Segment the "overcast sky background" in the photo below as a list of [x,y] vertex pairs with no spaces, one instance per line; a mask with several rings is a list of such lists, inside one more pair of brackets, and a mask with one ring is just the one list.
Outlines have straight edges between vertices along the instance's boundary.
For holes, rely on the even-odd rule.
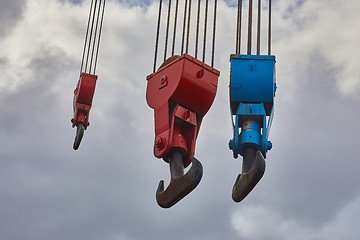
[[231,190],[237,175],[241,170],[241,161],[233,159],[227,144],[232,135],[228,102],[229,56],[235,49],[235,1],[219,1],[215,67],[221,71],[217,95],[213,105],[203,121],[197,141],[196,156],[203,164],[204,174],[201,183],[191,194],[170,209],[162,209],[156,204],[155,193],[159,180],[169,181],[168,165],[153,156],[153,112],[145,101],[146,77],[152,70],[155,33],[158,1],[122,1],[108,0],[97,72],[99,76],[90,119],[91,123],[77,152],[72,149],[75,132],[71,127],[73,93],[78,77],[90,1],[44,0],[0,0],[0,232],[0,240],[131,240],[154,239],[193,240],[237,239],[250,240],[317,240],[358,239],[360,218],[359,150],[360,58],[359,44],[360,0],[343,1],[327,0],[309,1],[273,0],[273,53],[276,57],[277,89],[275,101],[275,116],[270,136],[274,148],[267,155],[267,169],[260,183],[242,203],[234,203],[231,198]]

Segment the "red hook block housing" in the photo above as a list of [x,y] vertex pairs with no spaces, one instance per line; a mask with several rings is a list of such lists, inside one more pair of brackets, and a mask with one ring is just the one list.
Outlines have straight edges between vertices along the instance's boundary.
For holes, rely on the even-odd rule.
[[91,107],[96,85],[97,75],[94,75],[85,73],[81,73],[80,78],[76,87],[74,91],[74,98],[73,102],[74,116],[71,120],[73,128],[80,123],[85,127],[85,130],[89,124],[89,114]]
[[162,158],[166,161],[169,152],[174,148],[178,150],[182,153],[184,161],[184,167],[187,167],[191,162],[189,155],[193,156],[195,153],[195,147],[197,135],[203,118],[210,108],[216,95],[218,80],[220,73],[219,71],[185,53],[147,77],[147,84],[146,99],[149,106],[154,109],[155,132],[154,155],[158,158]]

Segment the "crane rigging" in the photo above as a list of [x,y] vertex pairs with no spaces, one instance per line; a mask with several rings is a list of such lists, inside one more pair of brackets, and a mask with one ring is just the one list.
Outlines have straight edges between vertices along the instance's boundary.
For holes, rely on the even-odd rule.
[[95,75],[99,51],[100,41],[102,30],[105,6],[106,0],[92,0],[91,2],[83,51],[80,72],[80,76],[74,91],[73,107],[74,115],[71,120],[72,126],[77,128],[73,146],[74,151],[78,149],[85,131],[89,125],[89,116],[98,76]]
[[[164,190],[164,180],[160,180],[156,193],[156,201],[161,208],[170,208],[194,190],[201,181],[203,170],[202,164],[195,156],[195,147],[201,124],[204,117],[210,109],[216,96],[220,72],[214,68],[217,12],[217,0],[183,0],[159,0],[159,5],[156,32],[153,71],[147,77],[146,102],[154,111],[154,127],[155,133],[153,149],[154,156],[164,160],[170,167],[170,182]],[[253,0],[248,0],[247,27],[247,45],[242,47],[243,19],[243,0],[238,0],[235,53],[230,55],[230,77],[229,92],[230,108],[233,130],[233,138],[228,142],[234,158],[243,157],[242,172],[237,177],[232,190],[232,197],[235,202],[240,202],[249,194],[261,179],[265,171],[266,164],[265,160],[267,152],[273,147],[269,139],[269,134],[274,114],[274,100],[276,88],[275,65],[275,56],[271,54],[271,0],[268,0],[268,19],[267,54],[261,54],[262,0],[257,0],[257,15],[256,40],[253,40]],[[105,8],[105,0],[91,0],[80,71],[80,76],[74,91],[72,127],[77,127],[73,147],[74,151],[78,149],[85,131],[89,125],[89,116],[97,80],[96,70]],[[162,45],[164,55],[160,57],[162,63],[158,65],[159,49]],[[212,31],[209,33],[209,19],[212,19]],[[253,42],[256,42],[256,51],[253,55]],[[196,20],[192,21],[194,9]],[[165,11],[166,18],[161,18]],[[213,6],[212,15],[209,9]],[[190,166],[189,170],[185,173],[185,169]],[[210,45],[212,51],[207,51]],[[210,36],[211,43],[207,42]]]
[[[155,140],[153,149],[155,157],[161,158],[169,164],[171,180],[168,186],[164,191],[164,180],[160,181],[156,194],[157,204],[165,209],[171,207],[195,189],[201,180],[203,171],[202,164],[194,157],[196,141],[203,118],[209,110],[214,100],[216,94],[218,79],[220,72],[214,68],[214,57],[216,24],[217,0],[214,1],[211,61],[211,65],[205,63],[208,32],[209,0],[205,0],[205,7],[202,12],[203,1],[199,0],[193,6],[191,0],[184,0],[184,5],[180,6],[178,0],[172,6],[172,0],[167,0],[167,14],[164,38],[164,53],[163,62],[157,70],[157,62],[160,38],[160,31],[162,23],[162,17],[163,0],[160,0],[155,45],[153,73],[147,76],[146,100],[148,104],[154,111]],[[202,62],[199,58],[200,22],[201,16],[203,16],[203,41]],[[192,30],[191,16],[193,7],[197,8],[196,27]],[[190,54],[191,32],[195,30],[194,50],[194,58]],[[172,39],[171,56],[168,55],[169,35],[172,20]],[[182,20],[182,31],[179,37],[177,23]],[[191,164],[191,168],[184,175],[184,169]],[[182,18],[179,13],[179,7],[183,7],[183,13]],[[181,41],[181,46],[175,46]],[[179,55],[174,54],[179,51]]]
[[275,73],[275,56],[271,54],[271,0],[268,0],[268,51],[267,55],[261,55],[260,43],[261,21],[261,0],[258,0],[256,54],[252,54],[252,41],[253,0],[248,1],[249,12],[248,13],[248,22],[247,49],[246,54],[241,54],[242,26],[242,14],[243,0],[238,0],[237,28],[236,29],[236,54],[230,55],[230,106],[233,125],[233,139],[230,140],[229,145],[230,150],[232,150],[234,158],[238,158],[238,155],[243,156],[243,160],[242,173],[238,175],[233,188],[232,197],[235,202],[240,202],[248,195],[261,179],[265,171],[265,160],[267,151],[272,148],[272,144],[268,139],[274,113],[274,100],[276,88]]

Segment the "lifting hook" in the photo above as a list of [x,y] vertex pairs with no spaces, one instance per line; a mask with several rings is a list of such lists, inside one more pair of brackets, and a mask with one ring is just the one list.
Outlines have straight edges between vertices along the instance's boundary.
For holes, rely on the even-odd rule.
[[77,125],[76,123],[77,131],[76,129],[76,134],[73,146],[73,149],[76,150],[78,149],[84,134],[85,128],[83,124],[79,123]]
[[244,147],[243,154],[243,160],[242,173],[238,175],[238,176],[233,187],[232,193],[232,197],[235,202],[239,202],[243,200],[252,190],[260,180],[264,174],[266,165],[265,160],[261,152],[255,148],[247,146],[248,147]]
[[164,192],[164,180],[161,180],[159,183],[156,194],[156,199],[159,206],[163,208],[170,208],[196,188],[201,180],[203,172],[203,168],[201,163],[194,157],[190,155],[189,157],[191,161],[192,165],[189,171],[184,175],[184,168],[182,155],[179,151],[173,150],[172,157],[168,158],[169,162],[171,179],[169,184],[166,190]]
[[74,139],[73,149],[76,150],[78,149],[81,141],[84,134],[84,130],[86,130],[90,123],[89,120],[89,116],[96,85],[97,75],[82,73],[75,89],[74,92],[73,106],[74,114],[73,118],[71,119],[72,127],[77,127],[75,141]]

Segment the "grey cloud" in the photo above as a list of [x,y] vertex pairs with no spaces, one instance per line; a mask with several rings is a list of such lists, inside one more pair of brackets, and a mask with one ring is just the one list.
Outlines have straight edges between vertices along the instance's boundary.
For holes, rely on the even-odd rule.
[[[268,154],[266,172],[261,182],[242,203],[237,204],[231,201],[231,189],[237,175],[241,170],[241,160],[234,160],[227,144],[232,134],[228,105],[228,57],[233,47],[228,42],[235,27],[228,24],[235,16],[225,3],[218,4],[225,14],[219,16],[217,56],[221,73],[218,92],[214,104],[204,119],[197,142],[196,157],[204,164],[204,177],[194,192],[170,209],[161,209],[156,205],[155,192],[159,180],[169,181],[168,165],[153,156],[153,112],[145,102],[146,76],[151,70],[157,6],[152,5],[141,10],[109,1],[98,65],[99,78],[90,118],[91,124],[87,130],[79,150],[73,151],[72,146],[75,130],[71,128],[73,90],[78,76],[79,60],[70,49],[77,38],[72,38],[68,49],[47,39],[36,53],[25,54],[29,64],[20,66],[28,73],[15,89],[4,87],[0,99],[0,161],[0,239],[45,239],[129,240],[146,239],[244,239],[248,240],[275,239],[328,239],[332,236],[351,240],[357,235],[357,215],[360,190],[355,181],[358,175],[357,147],[359,98],[346,95],[338,90],[336,76],[342,69],[322,50],[308,51],[306,39],[312,35],[299,28],[289,30],[287,26],[296,26],[295,22],[279,17],[274,23],[275,33],[285,37],[274,37],[274,52],[277,57],[278,88],[275,101],[275,118],[270,138],[275,146]],[[6,55],[0,59],[0,69],[6,74],[11,70]],[[281,11],[298,2],[281,1],[276,11]],[[87,6],[83,14],[86,18]]]
[[26,7],[26,3],[25,0],[14,0],[10,1],[2,0],[0,2],[1,7],[0,10],[0,37],[3,37],[7,32],[11,30],[11,29],[22,17]]

